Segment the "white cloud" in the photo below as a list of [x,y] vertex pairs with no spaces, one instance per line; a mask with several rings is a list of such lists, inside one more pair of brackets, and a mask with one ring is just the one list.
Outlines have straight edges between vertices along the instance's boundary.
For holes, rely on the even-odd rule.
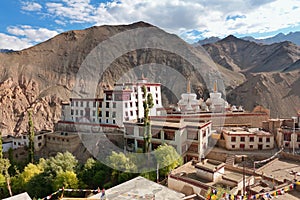
[[26,48],[27,48],[36,44],[44,41],[58,34],[58,32],[57,31],[49,30],[45,28],[35,28],[27,25],[24,25],[20,26],[12,26],[7,28],[7,31],[9,34],[0,33],[0,49],[7,49],[20,50]]
[[24,25],[20,26],[12,26],[7,28],[8,33],[9,33],[16,36],[23,37],[27,39],[32,43],[35,43],[42,42],[58,34],[58,32],[44,28],[35,28],[27,25]]
[[[56,16],[61,21],[68,21],[71,23],[93,23],[97,25],[130,23],[138,21],[145,21],[160,27],[170,32],[178,34],[182,34],[182,30],[188,32],[195,30],[202,33],[204,37],[214,36],[218,36],[222,37],[231,34],[248,34],[260,32],[270,32],[294,25],[299,25],[300,21],[300,0],[205,0],[201,1],[187,0],[154,0],[150,1],[146,0],[117,0],[92,6],[90,0],[62,0],[60,1],[50,2],[46,3],[46,7],[50,15]],[[189,34],[183,34],[191,37],[198,38],[197,36]]]
[[27,11],[40,11],[42,8],[43,7],[39,4],[34,2],[22,2],[22,6],[21,9]]
[[32,46],[32,44],[25,38],[19,38],[15,36],[11,36],[6,34],[0,33],[0,49],[8,49],[19,50]]

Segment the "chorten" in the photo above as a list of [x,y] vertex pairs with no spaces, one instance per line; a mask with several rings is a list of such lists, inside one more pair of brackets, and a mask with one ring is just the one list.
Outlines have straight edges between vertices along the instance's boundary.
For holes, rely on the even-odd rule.
[[199,100],[195,99],[197,98],[197,95],[195,93],[191,93],[190,80],[191,79],[188,79],[187,84],[187,91],[188,92],[181,94],[181,98],[178,103],[178,105],[179,111],[184,112],[194,112],[199,110]]

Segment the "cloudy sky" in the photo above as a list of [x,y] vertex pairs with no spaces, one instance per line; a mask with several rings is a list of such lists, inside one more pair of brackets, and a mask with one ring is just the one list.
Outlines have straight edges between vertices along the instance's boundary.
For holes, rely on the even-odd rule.
[[37,0],[33,1],[29,0],[1,0],[0,15],[0,49],[10,49],[19,50],[28,47],[46,40],[64,31],[78,29],[83,29],[95,25],[111,24],[111,25],[132,23],[138,21],[145,21],[161,28],[168,32],[177,34],[186,41],[191,43],[203,38],[213,36],[224,37],[230,34],[238,36],[252,36],[256,38],[262,38],[275,35],[280,32],[285,33],[300,31],[300,0],[118,0],[114,1],[94,0]]

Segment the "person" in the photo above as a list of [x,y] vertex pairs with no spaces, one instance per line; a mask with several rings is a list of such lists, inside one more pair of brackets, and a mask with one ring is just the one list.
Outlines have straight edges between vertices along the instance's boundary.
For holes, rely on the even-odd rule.
[[105,194],[105,189],[103,187],[101,195],[100,200],[105,200],[106,199]]

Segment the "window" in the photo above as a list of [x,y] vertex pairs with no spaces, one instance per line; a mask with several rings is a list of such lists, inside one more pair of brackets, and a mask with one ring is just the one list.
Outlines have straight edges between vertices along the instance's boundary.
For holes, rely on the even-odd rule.
[[269,143],[270,143],[270,138],[266,138],[266,142]]
[[[250,142],[254,142],[254,137],[250,137],[249,140]],[[251,145],[250,144],[250,146],[251,146]]]
[[245,142],[245,137],[241,137],[240,140],[241,142]]
[[156,98],[158,98],[158,93],[156,93]]
[[91,115],[95,116],[96,115],[96,111],[93,111],[93,114]]
[[291,134],[284,134],[284,141],[291,141]]
[[86,107],[89,107],[89,101],[86,102]]
[[159,131],[152,131],[152,138],[160,139],[161,137],[161,132]]
[[71,102],[71,106],[74,106],[74,102],[72,100]]
[[175,140],[175,132],[173,131],[164,131],[164,134],[165,140]]
[[109,117],[109,111],[106,111],[106,117]]
[[300,142],[300,135],[297,135],[297,142]]
[[102,108],[102,102],[99,102],[99,108]]
[[261,137],[259,138],[259,142],[262,142],[263,141]]
[[253,149],[253,145],[250,145],[250,149]]
[[71,109],[71,115],[74,115],[74,111],[75,110]]
[[93,106],[95,109],[96,105],[96,101],[93,102]]
[[232,145],[233,150],[235,147],[235,145]]
[[113,112],[112,114],[112,118],[115,118],[116,116],[116,112]]
[[125,114],[126,118],[128,116],[128,112],[126,110]]
[[110,120],[106,119],[106,123],[109,123],[109,121]]
[[39,148],[42,144],[40,143],[38,143]]
[[243,149],[245,148],[245,144],[240,144],[240,148]]
[[113,108],[116,108],[116,102],[113,102]]
[[80,110],[80,115],[83,116],[83,110]]
[[115,119],[113,119],[112,122],[114,125],[116,123]]
[[75,105],[76,103],[76,107],[78,107],[78,101],[76,101]]
[[128,103],[126,101],[125,106],[126,109],[128,107]]
[[38,140],[41,140],[42,138],[42,136],[38,136]]
[[83,101],[81,101],[80,104],[81,107],[83,107]]
[[231,142],[236,142],[236,137],[231,137]]
[[130,103],[130,107],[133,107],[133,103],[131,101]]
[[270,146],[271,145],[266,145],[266,148],[269,148]]
[[130,111],[130,116],[133,116],[133,111]]
[[78,115],[78,110],[75,111],[76,115]]
[[109,102],[106,102],[106,108],[109,108]]
[[102,117],[102,111],[99,111],[98,115],[99,113],[99,117]]
[[150,87],[147,87],[147,91],[150,92]]
[[160,101],[156,100],[156,104],[159,104],[159,102]]

